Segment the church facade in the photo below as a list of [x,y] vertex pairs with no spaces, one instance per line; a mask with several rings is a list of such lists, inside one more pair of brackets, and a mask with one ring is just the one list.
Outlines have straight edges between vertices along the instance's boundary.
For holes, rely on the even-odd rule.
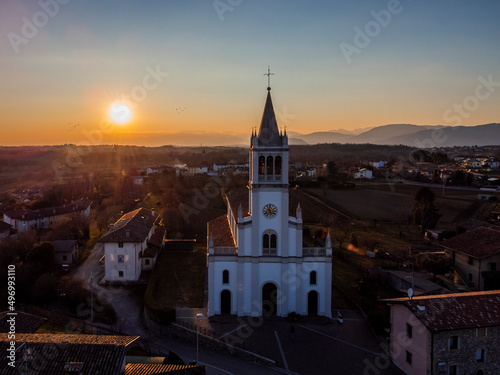
[[249,154],[249,182],[247,188],[234,190],[227,195],[227,214],[208,223],[208,316],[226,313],[242,316],[260,316],[271,315],[286,316],[292,312],[303,314],[315,314],[331,317],[332,257],[331,239],[328,233],[324,247],[308,247],[303,245],[303,223],[300,203],[295,207],[289,207],[288,164],[289,147],[287,134],[278,130],[269,87],[263,115],[259,130],[252,133]]

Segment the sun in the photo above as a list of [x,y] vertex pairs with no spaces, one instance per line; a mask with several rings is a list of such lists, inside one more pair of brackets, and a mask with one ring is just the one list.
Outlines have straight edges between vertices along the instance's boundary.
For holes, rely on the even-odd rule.
[[126,104],[121,102],[119,102],[112,105],[109,112],[109,115],[113,122],[117,124],[122,125],[127,123],[131,120],[132,116],[132,112],[130,107]]

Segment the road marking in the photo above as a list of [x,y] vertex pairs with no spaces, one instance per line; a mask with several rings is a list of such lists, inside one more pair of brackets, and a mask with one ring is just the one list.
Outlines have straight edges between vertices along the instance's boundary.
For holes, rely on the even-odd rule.
[[244,324],[236,328],[231,331],[224,334],[217,339],[219,340],[228,335],[248,325],[246,324]]
[[374,352],[364,348],[337,338],[326,334],[324,333],[302,325],[300,325],[300,327],[330,338],[337,341],[341,342],[345,344],[356,348],[374,355],[381,356],[384,354]]
[[275,330],[274,332],[276,337],[281,354],[281,355],[283,359],[284,365],[286,370],[289,371],[289,369],[284,353],[279,337],[277,331]]

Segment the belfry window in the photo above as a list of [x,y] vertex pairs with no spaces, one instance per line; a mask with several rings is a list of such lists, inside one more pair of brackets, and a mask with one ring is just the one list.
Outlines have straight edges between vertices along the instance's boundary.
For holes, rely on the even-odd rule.
[[281,175],[282,164],[282,160],[280,156],[277,156],[275,159],[275,174],[277,175]]
[[265,173],[265,158],[264,156],[260,156],[259,159],[259,175],[264,175]]
[[273,158],[272,156],[268,156],[267,159],[267,175],[273,175]]
[[222,280],[223,284],[228,284],[229,282],[229,272],[228,270],[224,270],[222,276],[223,282]]

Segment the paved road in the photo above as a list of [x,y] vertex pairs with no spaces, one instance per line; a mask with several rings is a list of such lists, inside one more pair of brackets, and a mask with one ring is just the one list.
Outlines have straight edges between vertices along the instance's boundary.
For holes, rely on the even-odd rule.
[[[138,335],[145,339],[150,338],[150,332],[143,326],[141,315],[143,305],[141,296],[136,294],[134,289],[139,287],[103,286],[97,283],[104,275],[104,265],[100,264],[99,260],[104,254],[102,244],[97,244],[85,262],[73,273],[73,277],[81,278],[89,285],[91,277],[93,281],[94,292],[107,300],[114,308],[119,318],[119,322],[115,328],[128,335]],[[232,357],[200,349],[199,356],[200,363],[207,365],[207,375],[252,375],[256,374],[273,375],[284,373],[279,369],[273,369],[260,365],[232,358]],[[172,351],[178,355],[187,363],[196,361],[196,349],[194,345],[185,344],[169,338],[161,337],[156,339],[156,344],[164,350]]]

